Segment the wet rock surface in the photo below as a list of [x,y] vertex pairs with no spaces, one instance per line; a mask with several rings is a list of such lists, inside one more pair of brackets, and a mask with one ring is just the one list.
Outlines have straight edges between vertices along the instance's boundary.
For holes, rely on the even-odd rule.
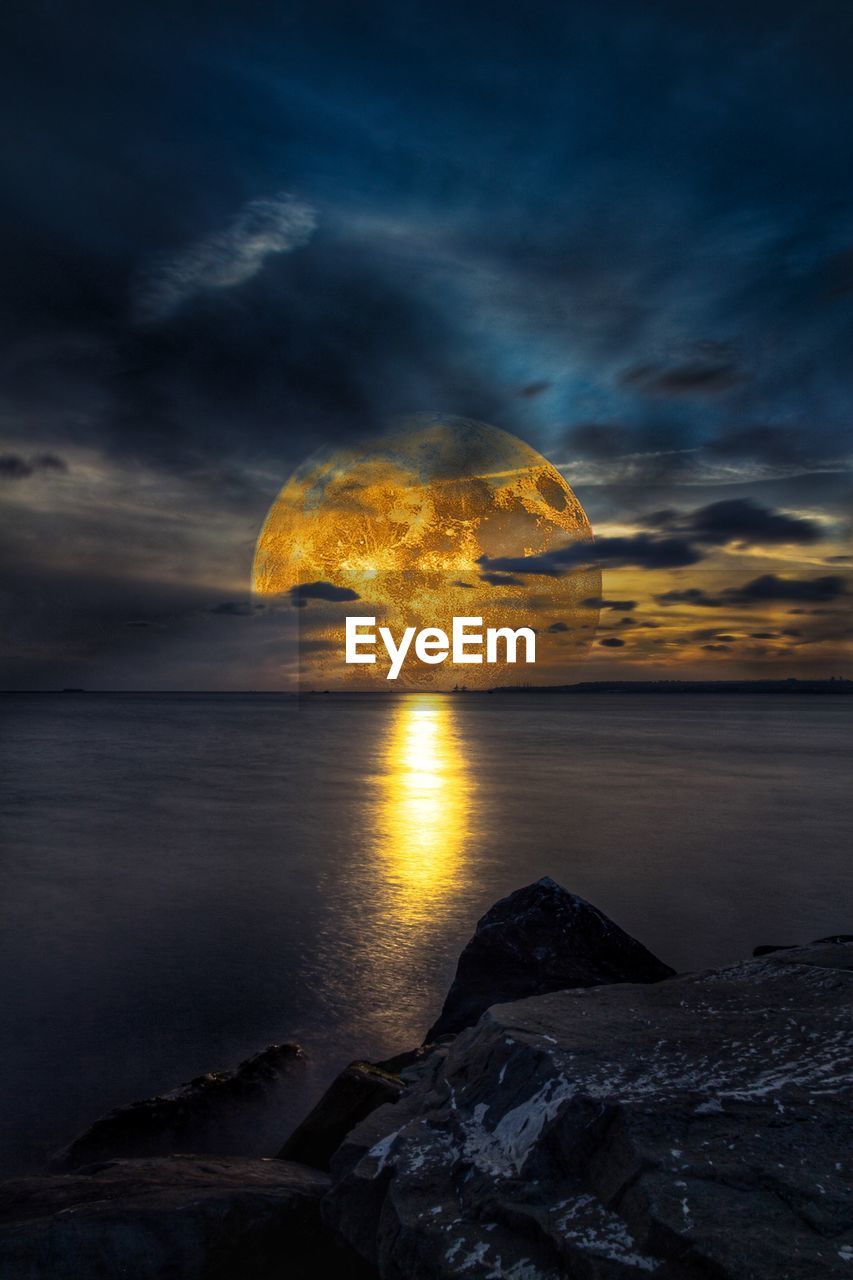
[[672,976],[675,972],[591,904],[545,877],[497,902],[477,924],[476,932],[460,956],[456,974],[441,1014],[424,1039],[431,1042],[473,1025],[484,1011],[493,1004],[564,989],[622,982],[653,983]]
[[562,991],[492,1008],[476,1025],[407,1073],[411,1086],[397,1106],[380,1108],[352,1133],[332,1161],[333,1188],[323,1204],[327,1220],[389,1280],[487,1280],[494,1276],[520,1280],[609,1280],[648,1273],[667,1280],[824,1280],[853,1273],[853,1107],[853,944],[823,943],[653,985],[614,985]]
[[274,1045],[228,1072],[214,1072],[103,1117],[61,1154],[62,1175],[0,1183],[0,1274],[4,1280],[155,1280],[338,1280],[611,1280],[648,1273],[667,1280],[816,1280],[853,1275],[853,1000],[853,938],[839,934],[804,947],[765,944],[754,959],[719,970],[679,976],[590,904],[545,878],[494,905],[465,949],[441,1017],[424,1045],[380,1063],[350,1063],[273,1159],[241,1156],[247,1132],[257,1139],[259,1117],[275,1132],[275,1100],[305,1061],[297,1044]]
[[315,1280],[319,1277],[345,1275],[355,1280],[368,1280],[373,1273],[321,1223],[319,1204],[329,1182],[320,1172],[278,1160],[174,1156],[163,1158],[105,1162],[70,1175],[17,1179],[0,1185],[0,1274],[7,1280],[165,1280]]
[[235,1070],[206,1073],[169,1092],[120,1107],[102,1117],[51,1160],[52,1171],[67,1172],[99,1160],[166,1155],[177,1152],[240,1154],[248,1150],[247,1135],[252,1132],[292,1073],[303,1069],[304,1051],[295,1043],[272,1045],[241,1063]]

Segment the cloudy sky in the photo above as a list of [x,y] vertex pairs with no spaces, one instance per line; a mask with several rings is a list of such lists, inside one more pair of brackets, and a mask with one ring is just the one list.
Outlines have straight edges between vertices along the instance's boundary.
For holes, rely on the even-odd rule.
[[584,676],[818,676],[849,673],[853,254],[851,66],[853,10],[846,0],[677,2],[379,3],[56,3],[10,0],[2,15],[6,195],[0,240],[1,687],[274,688],[288,684],[279,613],[251,608],[247,594],[253,545],[268,506],[290,471],[316,446],[372,431],[400,415],[438,411],[486,420],[524,437],[561,467],[592,519],[606,576],[603,621]]

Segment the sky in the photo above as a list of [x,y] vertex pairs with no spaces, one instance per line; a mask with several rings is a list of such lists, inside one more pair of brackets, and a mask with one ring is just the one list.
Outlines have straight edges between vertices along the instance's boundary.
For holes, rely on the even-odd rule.
[[269,506],[293,469],[317,447],[349,442],[411,414],[444,413],[486,421],[518,435],[558,465],[590,516],[604,572],[602,623],[579,678],[727,678],[849,675],[853,280],[852,7],[846,2],[631,2],[349,3],[55,3],[9,0],[0,18],[5,190],[0,238],[0,688],[225,689],[289,687],[285,613],[255,608],[248,595],[253,547]]

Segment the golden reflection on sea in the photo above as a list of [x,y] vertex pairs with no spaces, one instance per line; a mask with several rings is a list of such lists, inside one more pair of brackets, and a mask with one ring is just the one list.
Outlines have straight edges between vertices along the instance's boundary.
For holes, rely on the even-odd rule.
[[419,695],[404,696],[395,705],[388,743],[378,781],[376,825],[380,875],[388,892],[388,904],[397,924],[417,925],[433,917],[445,899],[467,879],[466,853],[475,788],[462,748],[454,698],[450,695]]

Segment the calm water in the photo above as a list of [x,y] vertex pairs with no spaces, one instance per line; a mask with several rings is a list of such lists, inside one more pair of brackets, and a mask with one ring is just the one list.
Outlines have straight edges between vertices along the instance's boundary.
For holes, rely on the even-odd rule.
[[110,1106],[172,1086],[206,1069],[226,1067],[273,1041],[296,1038],[310,1053],[310,1065],[259,1148],[272,1148],[339,1067],[353,1057],[384,1055],[416,1044],[438,1011],[457,956],[479,916],[496,898],[546,873],[594,902],[676,968],[696,968],[746,955],[756,943],[801,941],[852,928],[850,850],[850,700],[844,698],[644,696],[320,698],[300,704],[272,696],[76,696],[4,698],[0,767],[4,848],[0,870],[0,1162],[5,1169],[30,1168]]

